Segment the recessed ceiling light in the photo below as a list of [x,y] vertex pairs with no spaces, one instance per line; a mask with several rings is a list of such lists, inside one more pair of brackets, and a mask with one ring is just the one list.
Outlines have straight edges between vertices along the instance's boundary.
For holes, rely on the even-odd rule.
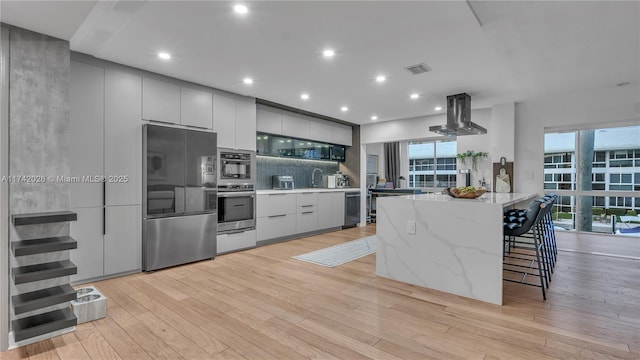
[[335,51],[331,49],[325,49],[323,52],[323,56],[329,58],[333,57],[335,55]]
[[442,107],[441,106],[437,106],[433,109],[436,111],[441,111],[442,109]]
[[300,98],[304,100],[308,100],[309,98],[309,94],[305,93],[301,94]]
[[411,94],[410,97],[411,99],[415,99],[419,98],[419,94],[415,93]]
[[247,14],[248,12],[248,8],[246,5],[240,4],[236,4],[233,8],[236,13],[241,14]]
[[171,55],[169,53],[165,52],[159,52],[158,55],[159,58],[164,60],[168,60],[171,59]]
[[345,112],[349,110],[350,109],[346,106],[342,106],[341,109],[341,111]]
[[379,75],[376,77],[376,81],[379,82],[384,82],[386,79],[387,78],[383,75]]
[[371,120],[375,120],[374,121],[378,119],[379,118],[375,115],[373,115],[372,117],[371,115]]
[[243,83],[249,85],[253,84],[253,79],[248,77],[247,77],[243,79]]

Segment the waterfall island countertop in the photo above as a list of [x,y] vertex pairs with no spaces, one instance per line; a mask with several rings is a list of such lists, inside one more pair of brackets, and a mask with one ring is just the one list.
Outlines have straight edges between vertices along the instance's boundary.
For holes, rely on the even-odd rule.
[[486,193],[477,199],[457,199],[448,195],[430,194],[384,197],[377,199],[377,238],[376,275],[383,277],[479,300],[495,304],[502,305],[502,294],[503,208],[535,198],[537,193]]

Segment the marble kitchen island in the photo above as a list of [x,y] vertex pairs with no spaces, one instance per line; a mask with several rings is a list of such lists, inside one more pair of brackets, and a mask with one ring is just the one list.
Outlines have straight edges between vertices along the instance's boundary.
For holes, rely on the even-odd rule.
[[503,208],[534,198],[538,194],[510,193],[487,193],[477,199],[456,199],[447,195],[433,194],[414,195],[379,198],[377,208],[377,240],[376,273],[379,276],[495,304],[502,305],[502,294]]

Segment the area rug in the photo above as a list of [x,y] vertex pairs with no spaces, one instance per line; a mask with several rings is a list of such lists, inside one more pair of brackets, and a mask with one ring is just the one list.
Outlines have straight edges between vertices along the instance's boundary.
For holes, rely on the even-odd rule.
[[372,235],[364,238],[336,245],[326,248],[292,257],[295,259],[308,262],[319,265],[329,267],[335,267],[362,257],[376,252],[376,236]]

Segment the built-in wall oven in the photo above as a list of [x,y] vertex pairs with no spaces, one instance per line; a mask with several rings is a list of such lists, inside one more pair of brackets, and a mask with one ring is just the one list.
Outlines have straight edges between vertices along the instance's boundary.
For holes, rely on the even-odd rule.
[[219,186],[217,195],[218,209],[218,233],[233,232],[251,230],[255,229],[256,224],[256,220],[255,216],[256,212],[256,194],[254,184],[228,184]]
[[222,148],[218,148],[218,157],[220,165],[218,171],[218,184],[224,185],[229,184],[236,184],[255,183],[256,161],[256,157],[255,152],[251,151],[226,149]]

